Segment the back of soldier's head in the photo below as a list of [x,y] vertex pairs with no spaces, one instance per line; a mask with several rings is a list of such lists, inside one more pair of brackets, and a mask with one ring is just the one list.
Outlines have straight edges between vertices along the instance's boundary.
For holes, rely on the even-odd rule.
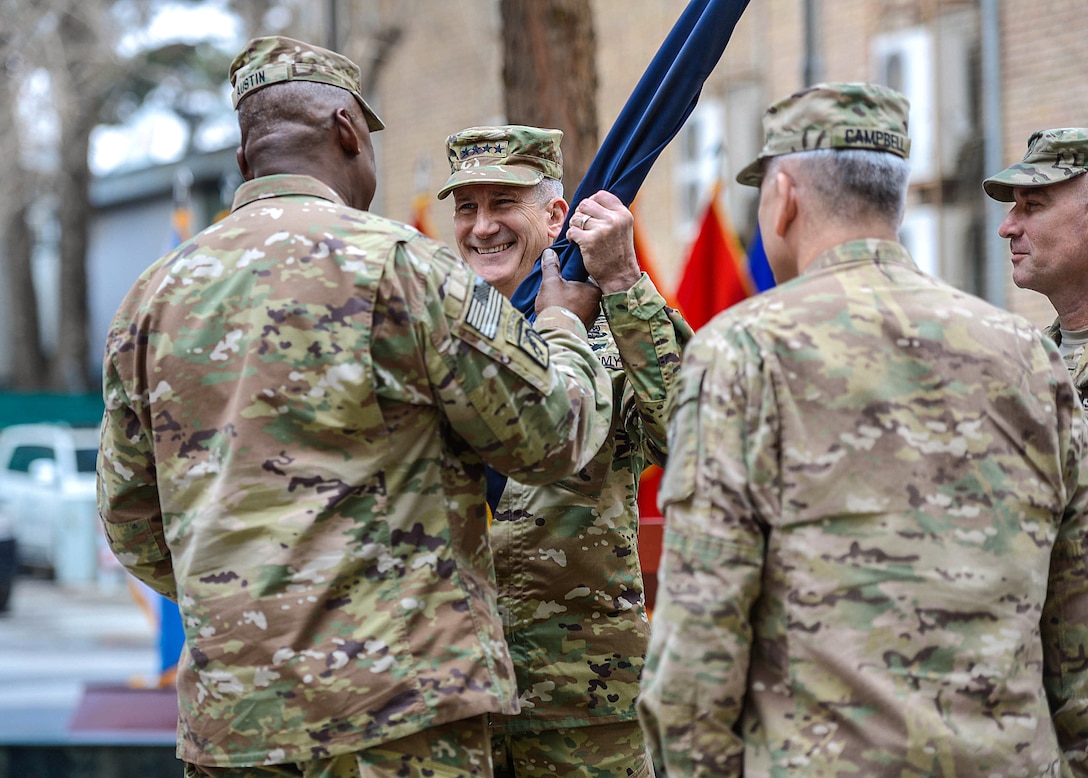
[[790,169],[799,171],[816,191],[830,218],[852,219],[862,215],[898,221],[902,214],[909,176],[908,100],[902,95],[888,87],[866,83],[824,83],[802,89],[776,102],[763,115],[764,145],[758,157],[737,175],[738,183],[759,187],[768,172],[779,167],[778,161],[788,158]]

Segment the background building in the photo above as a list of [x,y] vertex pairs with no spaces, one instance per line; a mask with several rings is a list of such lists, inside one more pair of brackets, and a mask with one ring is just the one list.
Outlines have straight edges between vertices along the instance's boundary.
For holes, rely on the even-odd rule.
[[[1080,55],[1088,28],[1082,0],[1035,0],[1028,20],[1024,3],[999,0],[751,0],[685,128],[660,157],[634,204],[663,285],[676,287],[703,209],[719,178],[724,184],[721,202],[742,243],[752,240],[757,191],[735,184],[733,176],[761,147],[760,117],[768,103],[808,83],[823,80],[873,80],[898,88],[911,98],[912,184],[902,236],[922,268],[1044,325],[1054,316],[1044,296],[1012,287],[1006,241],[997,239],[996,228],[1006,208],[985,198],[980,180],[1022,156],[1030,132],[1044,127],[1088,126],[1088,101],[1079,96],[1088,78],[1088,58]],[[337,47],[363,66],[368,97],[389,128],[374,136],[380,184],[371,210],[400,220],[414,222],[421,192],[440,237],[451,242],[451,203],[432,198],[448,173],[443,146],[446,135],[469,125],[504,123],[499,0],[343,0],[322,3],[282,0],[280,12],[257,22],[257,34],[283,33]],[[151,169],[100,176],[92,185],[93,216],[87,261],[90,307],[88,364],[97,372],[105,329],[118,301],[141,270],[168,247],[178,175],[192,172],[192,228],[201,229],[227,204],[238,179],[231,140],[222,149]],[[590,0],[597,39],[598,109],[602,140],[659,46],[687,4],[686,0]],[[46,238],[36,269],[44,330],[48,340],[57,305]],[[12,359],[0,338],[0,388]],[[567,181],[569,196],[578,182]]]
[[[742,242],[751,239],[755,226],[756,190],[734,184],[733,176],[761,147],[760,117],[768,103],[810,82],[822,80],[872,80],[898,88],[911,98],[912,184],[903,237],[921,266],[958,286],[1024,314],[1042,326],[1054,317],[1046,298],[1012,286],[1006,241],[996,240],[996,227],[1005,209],[984,196],[980,181],[1023,155],[1030,132],[1049,126],[1088,126],[1088,100],[1081,96],[1088,77],[1088,58],[1083,55],[1088,25],[1082,0],[1040,0],[1030,4],[1000,0],[752,0],[686,127],[659,159],[635,203],[665,281],[676,283],[704,202],[719,174],[725,178],[724,205]],[[381,182],[374,210],[410,221],[412,196],[418,190],[436,191],[448,172],[442,145],[446,134],[471,124],[502,123],[498,4],[473,0],[447,0],[440,7],[428,0],[373,4],[372,30],[401,30],[398,42],[386,50],[374,99],[390,130],[376,136]],[[600,126],[605,133],[686,3],[682,0],[592,0],[598,44]],[[446,240],[452,238],[449,202],[434,202],[432,216]]]

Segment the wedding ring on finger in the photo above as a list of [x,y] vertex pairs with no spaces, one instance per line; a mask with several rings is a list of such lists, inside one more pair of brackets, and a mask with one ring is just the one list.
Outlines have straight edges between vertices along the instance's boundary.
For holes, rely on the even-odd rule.
[[586,225],[590,218],[588,214],[581,214],[581,219],[578,225],[577,225],[580,229],[584,230],[586,229]]

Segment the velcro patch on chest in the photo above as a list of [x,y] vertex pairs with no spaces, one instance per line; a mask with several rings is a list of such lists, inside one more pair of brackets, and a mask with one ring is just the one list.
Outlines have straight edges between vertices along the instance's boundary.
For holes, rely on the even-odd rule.
[[493,340],[497,333],[502,309],[502,296],[497,290],[481,278],[477,277],[473,290],[466,315],[466,322],[489,340]]
[[549,366],[549,349],[546,342],[527,320],[519,316],[513,316],[508,320],[507,333],[507,341],[515,345],[535,362],[545,369]]

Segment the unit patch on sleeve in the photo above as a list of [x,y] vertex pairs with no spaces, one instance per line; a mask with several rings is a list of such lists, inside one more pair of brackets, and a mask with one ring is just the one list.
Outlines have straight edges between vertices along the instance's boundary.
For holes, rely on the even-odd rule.
[[477,276],[466,315],[466,322],[487,339],[492,340],[497,333],[502,307],[502,296],[497,290],[481,278]]
[[507,340],[518,347],[543,368],[547,368],[549,364],[549,349],[546,342],[527,320],[519,316],[510,317],[507,332]]

